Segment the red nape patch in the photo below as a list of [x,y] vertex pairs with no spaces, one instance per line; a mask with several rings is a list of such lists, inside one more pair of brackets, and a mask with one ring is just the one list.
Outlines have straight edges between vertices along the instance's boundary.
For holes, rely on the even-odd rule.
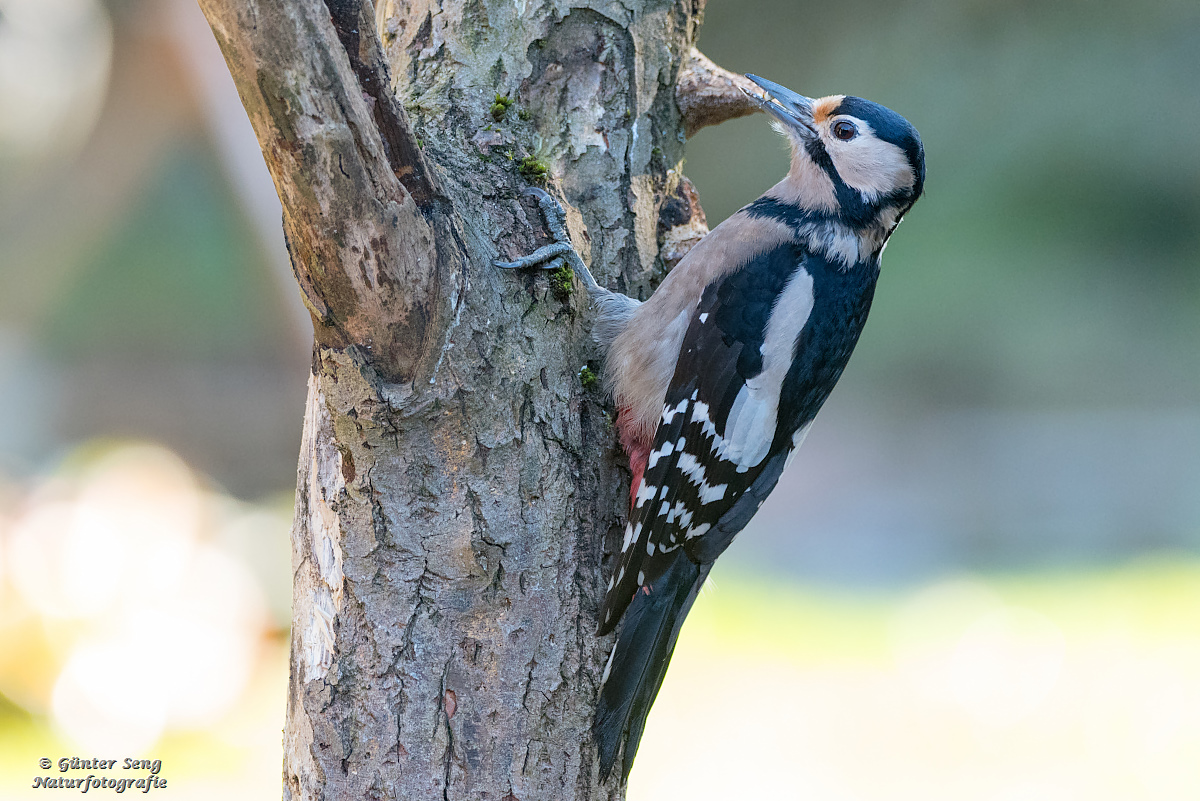
[[652,439],[638,433],[635,426],[631,425],[630,417],[631,413],[629,407],[621,407],[618,412],[616,424],[620,441],[630,460],[630,470],[632,475],[630,488],[631,508],[634,508],[637,492],[643,478],[653,443]]

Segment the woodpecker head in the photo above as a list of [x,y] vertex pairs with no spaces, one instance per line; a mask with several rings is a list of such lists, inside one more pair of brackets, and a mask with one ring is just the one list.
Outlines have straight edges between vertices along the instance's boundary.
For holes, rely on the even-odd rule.
[[812,211],[829,213],[853,228],[882,226],[889,233],[922,193],[925,172],[923,146],[916,129],[901,116],[877,103],[850,96],[835,95],[813,100],[755,75],[745,76],[763,91],[749,96],[779,121],[775,125],[792,144],[792,161],[789,175],[769,194]]

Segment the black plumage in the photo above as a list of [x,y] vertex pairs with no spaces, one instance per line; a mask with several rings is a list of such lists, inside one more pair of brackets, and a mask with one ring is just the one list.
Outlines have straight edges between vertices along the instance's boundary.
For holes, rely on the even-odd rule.
[[[848,270],[796,241],[759,253],[706,290],[693,314],[666,398],[664,419],[654,437],[654,453],[670,450],[645,471],[644,484],[654,492],[630,512],[628,544],[618,556],[612,587],[605,597],[600,634],[610,631],[624,614],[625,621],[599,704],[595,729],[601,748],[601,770],[606,775],[617,758],[614,744],[627,737],[623,773],[627,776],[647,712],[664,675],[684,615],[714,560],[725,550],[775,486],[792,447],[795,432],[813,420],[841,374],[865,323],[878,273],[878,263],[855,265]],[[795,341],[791,365],[783,382],[776,423],[768,453],[758,464],[740,469],[737,463],[717,457],[715,445],[741,389],[764,369],[762,349],[770,316],[789,279],[802,270],[812,277],[813,307]],[[720,498],[703,504],[702,489],[726,485]],[[799,209],[773,206],[780,218],[797,218]],[[698,483],[695,462],[703,466],[703,483]],[[686,599],[686,609],[668,599]]]

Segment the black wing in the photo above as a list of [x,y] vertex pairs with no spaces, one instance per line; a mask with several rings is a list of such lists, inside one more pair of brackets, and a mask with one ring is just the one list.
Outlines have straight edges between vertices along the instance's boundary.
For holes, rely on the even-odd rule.
[[639,588],[652,585],[672,561],[671,554],[682,547],[694,562],[711,563],[749,520],[776,483],[791,446],[792,420],[771,429],[765,456],[753,466],[740,465],[723,450],[725,425],[743,387],[763,371],[763,345],[772,308],[795,273],[806,268],[807,254],[796,245],[785,244],[768,251],[706,288],[686,333],[644,475],[640,485],[602,611],[601,634],[612,629]]

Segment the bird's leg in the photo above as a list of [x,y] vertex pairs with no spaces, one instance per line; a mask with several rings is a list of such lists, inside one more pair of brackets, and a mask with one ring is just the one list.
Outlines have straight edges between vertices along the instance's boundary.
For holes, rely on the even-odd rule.
[[499,260],[493,261],[496,267],[507,269],[518,269],[539,268],[549,270],[568,265],[584,285],[593,301],[598,301],[611,293],[597,283],[580,256],[570,243],[565,224],[565,213],[560,204],[547,192],[539,188],[529,188],[525,193],[535,195],[554,241],[531,254],[510,262]]
[[[530,268],[555,269],[567,263],[587,289],[595,311],[592,327],[593,337],[605,352],[630,320],[640,305],[639,301],[622,294],[608,290],[598,284],[577,252],[570,243],[565,226],[565,213],[559,203],[544,190],[533,188],[525,190],[536,197],[555,243],[540,248],[533,253],[511,262],[495,260],[495,266],[506,269],[526,269]],[[631,493],[635,494],[643,476],[652,445],[652,434],[635,433],[629,421],[629,410],[624,408],[618,413],[617,428],[621,432],[620,440],[630,459],[630,468],[634,479]]]

